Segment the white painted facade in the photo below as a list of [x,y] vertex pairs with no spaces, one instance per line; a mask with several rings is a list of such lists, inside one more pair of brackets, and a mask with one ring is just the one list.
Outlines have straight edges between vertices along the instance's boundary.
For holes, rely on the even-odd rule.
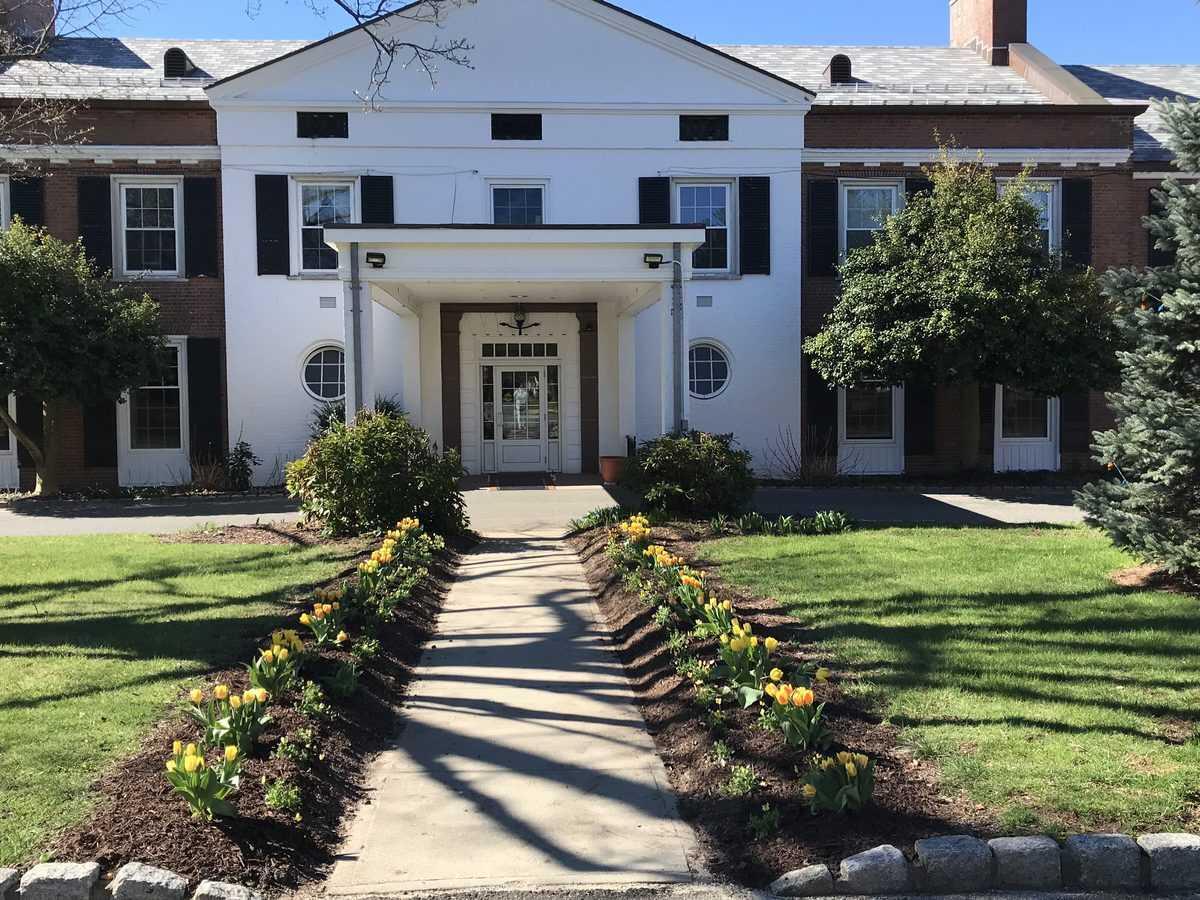
[[[801,158],[808,93],[592,0],[505,0],[455,8],[444,30],[473,40],[472,69],[443,65],[435,89],[417,72],[398,73],[373,111],[365,110],[353,91],[365,87],[375,53],[364,34],[351,32],[210,88],[222,153],[230,436],[246,438],[264,460],[258,479],[270,481],[305,448],[315,401],[303,384],[302,367],[315,348],[347,347],[351,243],[359,243],[367,303],[363,311],[363,400],[390,395],[440,443],[443,439],[441,310],[445,304],[495,304],[495,313],[470,312],[462,319],[459,367],[462,447],[468,470],[481,473],[493,465],[482,432],[482,344],[514,339],[508,323],[518,302],[539,307],[528,319],[542,324],[520,340],[558,343],[559,358],[535,363],[560,366],[562,415],[559,447],[544,449],[545,468],[580,471],[580,334],[574,314],[539,311],[553,303],[597,304],[600,455],[624,455],[626,436],[651,437],[672,426],[674,361],[680,362],[686,392],[687,348],[701,342],[726,349],[730,369],[725,387],[710,398],[685,396],[683,413],[693,428],[732,433],[758,458],[782,428],[800,429]],[[736,217],[738,177],[771,177],[771,275],[746,275],[730,274],[709,276],[692,270],[690,249],[703,241],[703,232],[556,230],[493,232],[440,228],[326,232],[341,250],[338,271],[300,275],[298,203],[292,203],[292,274],[259,276],[257,268],[255,175],[287,175],[292,196],[305,179],[352,182],[368,175],[392,175],[397,226],[490,224],[495,186],[540,186],[547,226],[625,225],[639,221],[638,178],[670,177],[677,210],[680,184],[724,185]],[[296,111],[345,111],[350,119],[348,139],[297,139]],[[500,112],[541,113],[544,133],[540,141],[492,141],[491,114]],[[681,142],[680,114],[728,114],[730,141]],[[672,244],[683,241],[683,358],[673,354],[671,308]],[[668,261],[656,271],[645,264],[646,252],[661,252]],[[396,26],[426,40],[430,27],[406,22]],[[387,263],[379,270],[366,265],[366,252],[383,252]],[[356,361],[347,358],[348,384]]]

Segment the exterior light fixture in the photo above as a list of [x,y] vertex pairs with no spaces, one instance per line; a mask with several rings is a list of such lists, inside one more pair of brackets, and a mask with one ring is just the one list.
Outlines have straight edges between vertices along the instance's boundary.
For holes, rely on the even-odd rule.
[[664,255],[660,253],[646,253],[644,256],[644,263],[652,270],[656,270],[660,268],[664,261]]
[[387,259],[386,254],[379,252],[366,252],[365,259],[367,265],[375,269],[381,269],[386,265]]
[[506,327],[516,331],[519,336],[523,336],[524,331],[528,328],[534,328],[539,327],[541,323],[527,323],[528,317],[527,313],[523,306],[518,304],[513,311],[513,323],[500,323],[501,327]]

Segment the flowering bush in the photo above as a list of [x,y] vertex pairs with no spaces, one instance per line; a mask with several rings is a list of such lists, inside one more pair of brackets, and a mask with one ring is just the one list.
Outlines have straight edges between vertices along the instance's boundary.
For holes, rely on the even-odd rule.
[[822,811],[827,811],[839,814],[859,811],[871,801],[874,789],[875,773],[875,763],[862,753],[839,752],[836,756],[823,758],[808,773],[802,791],[814,815]]
[[765,694],[773,700],[766,711],[768,722],[782,732],[786,742],[791,747],[803,750],[819,749],[828,745],[832,737],[822,719],[825,703],[817,704],[813,689],[796,687],[781,681],[783,674],[781,670],[775,669],[770,674],[771,681],[765,685]]
[[190,695],[189,715],[204,728],[203,744],[206,749],[235,745],[242,754],[249,753],[262,730],[271,720],[265,711],[270,695],[264,688],[253,688],[240,695],[231,692],[227,685],[217,684],[207,699],[202,689],[194,689]]
[[175,741],[172,756],[166,760],[166,777],[173,790],[185,799],[192,811],[194,818],[210,821],[215,817],[227,817],[234,814],[234,809],[227,799],[239,790],[240,782],[241,752],[236,745],[226,746],[216,762],[209,764],[194,743],[188,743],[185,748],[181,741]]

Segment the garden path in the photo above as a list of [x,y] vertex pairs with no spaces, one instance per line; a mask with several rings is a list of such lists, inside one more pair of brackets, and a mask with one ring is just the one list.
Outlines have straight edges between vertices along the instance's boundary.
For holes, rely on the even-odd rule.
[[503,518],[472,517],[489,535],[465,560],[447,599],[436,636],[421,663],[404,711],[405,727],[395,746],[378,760],[373,771],[370,802],[363,807],[326,889],[342,896],[480,888],[587,887],[689,882],[695,853],[694,835],[679,819],[664,770],[633,699],[621,662],[611,651],[594,600],[576,556],[561,540],[566,518],[601,504],[590,493],[533,491],[513,498],[513,515]]

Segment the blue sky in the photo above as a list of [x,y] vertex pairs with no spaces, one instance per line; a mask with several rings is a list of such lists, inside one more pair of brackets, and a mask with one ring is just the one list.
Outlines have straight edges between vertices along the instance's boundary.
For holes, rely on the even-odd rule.
[[[947,0],[678,0],[624,0],[626,8],[704,41],[716,43],[840,43],[943,44],[948,38]],[[1200,4],[1194,0],[1030,0],[1032,42],[1063,63],[1200,63]],[[319,38],[348,24],[341,13],[331,9],[324,17],[314,14],[308,4],[323,0],[164,0],[128,25],[111,28],[115,34],[170,37],[240,38]],[[255,16],[247,14],[248,4],[262,6]]]

